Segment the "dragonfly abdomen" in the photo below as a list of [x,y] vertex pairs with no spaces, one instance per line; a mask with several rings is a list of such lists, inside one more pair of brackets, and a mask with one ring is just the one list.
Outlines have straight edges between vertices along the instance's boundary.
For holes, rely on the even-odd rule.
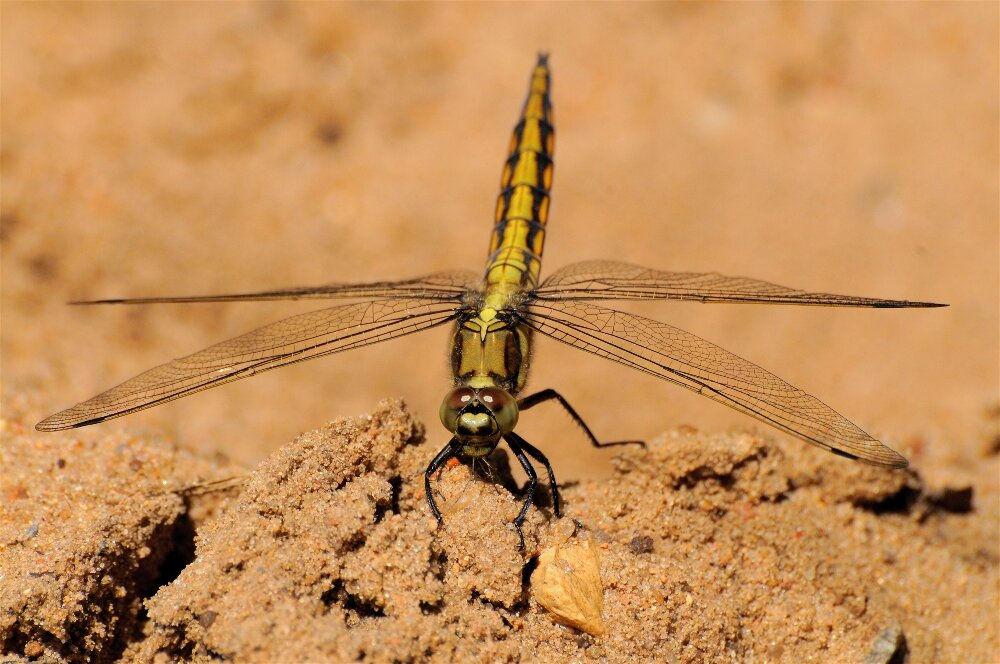
[[531,77],[528,94],[519,120],[513,132],[501,180],[501,190],[497,202],[494,228],[491,239],[486,275],[487,290],[508,292],[532,288],[537,285],[543,248],[553,170],[554,135],[550,94],[550,78],[546,54],[540,54]]

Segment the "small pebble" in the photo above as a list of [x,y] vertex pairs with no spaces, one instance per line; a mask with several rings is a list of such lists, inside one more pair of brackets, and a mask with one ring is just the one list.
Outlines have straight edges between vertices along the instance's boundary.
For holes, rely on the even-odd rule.
[[901,627],[897,624],[892,624],[881,632],[875,639],[869,652],[864,660],[864,664],[888,664],[904,644],[905,640]]
[[44,649],[41,643],[35,640],[31,640],[26,643],[24,649],[24,656],[31,658],[35,658],[39,657],[44,653]]
[[629,549],[636,555],[650,553],[654,550],[654,542],[651,536],[635,536],[628,544]]

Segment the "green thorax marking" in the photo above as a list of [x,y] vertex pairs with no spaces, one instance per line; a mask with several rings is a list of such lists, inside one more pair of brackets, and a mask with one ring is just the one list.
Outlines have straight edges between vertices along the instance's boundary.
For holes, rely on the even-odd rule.
[[491,306],[485,303],[475,316],[460,323],[457,327],[453,343],[452,366],[455,383],[476,388],[497,386],[512,394],[518,393],[523,387],[527,379],[530,328],[502,316],[503,305]]

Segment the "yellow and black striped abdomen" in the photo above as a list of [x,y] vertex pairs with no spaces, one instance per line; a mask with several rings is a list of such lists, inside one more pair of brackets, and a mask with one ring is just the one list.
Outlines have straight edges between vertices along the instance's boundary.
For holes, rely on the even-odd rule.
[[497,201],[495,223],[490,245],[486,277],[487,290],[492,292],[530,289],[537,285],[543,248],[553,168],[554,134],[550,96],[550,77],[546,54],[540,54],[532,74],[527,98],[520,118],[514,130],[501,180],[501,191]]

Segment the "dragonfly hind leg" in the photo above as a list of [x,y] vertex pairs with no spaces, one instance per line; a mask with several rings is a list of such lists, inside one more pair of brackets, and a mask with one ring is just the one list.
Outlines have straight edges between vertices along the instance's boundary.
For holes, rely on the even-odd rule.
[[634,440],[600,442],[579,414],[572,407],[563,396],[553,389],[548,388],[518,400],[518,409],[527,410],[546,401],[554,400],[558,402],[582,430],[590,442],[595,447],[607,447],[625,445],[637,445],[645,447],[645,442]]
[[[551,464],[545,455],[538,449],[516,434],[512,432],[505,437],[508,443],[517,456],[517,451],[512,443],[523,450],[525,454],[544,466],[547,472],[552,495],[554,513],[557,517],[561,517],[561,499],[558,487]],[[524,461],[519,458],[519,460],[524,466]]]
[[526,455],[526,453],[545,465],[553,488],[554,504],[558,505],[557,491],[551,467],[548,461],[541,452],[532,446],[519,436],[512,432],[505,435],[504,438],[528,477],[529,481],[526,499],[513,524],[519,536],[521,551],[526,547],[521,526],[533,501],[538,482],[537,474]]

